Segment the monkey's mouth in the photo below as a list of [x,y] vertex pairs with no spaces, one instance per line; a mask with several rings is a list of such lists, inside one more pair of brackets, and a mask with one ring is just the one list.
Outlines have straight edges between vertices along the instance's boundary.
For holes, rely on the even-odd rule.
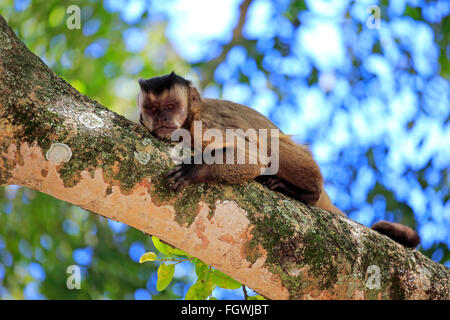
[[154,129],[154,131],[158,136],[166,138],[170,138],[171,135],[173,131],[177,130],[179,128],[175,127],[161,126],[156,129]]

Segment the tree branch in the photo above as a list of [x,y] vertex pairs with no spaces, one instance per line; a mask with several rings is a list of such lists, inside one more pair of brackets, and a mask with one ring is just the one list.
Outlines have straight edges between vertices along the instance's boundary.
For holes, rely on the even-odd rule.
[[156,139],[141,126],[125,119],[78,92],[55,74],[18,39],[0,15],[0,185],[15,184],[35,189],[156,236],[213,266],[253,289],[272,299],[357,299],[364,298],[387,299],[450,299],[450,270],[424,256],[418,251],[404,248],[386,237],[348,219],[313,207],[309,207],[266,189],[253,181],[242,185],[221,186],[191,185],[178,195],[165,189],[163,175],[171,166],[168,154],[170,146]]
[[244,39],[242,33],[247,17],[248,10],[253,0],[244,0],[241,4],[239,8],[239,17],[237,25],[233,29],[233,34],[232,39],[228,43],[224,44],[220,53],[217,57],[205,63],[202,63],[202,77],[200,83],[200,88],[205,88],[209,83],[213,81],[214,77],[214,72],[219,65],[225,60],[228,54],[233,47],[242,43]]

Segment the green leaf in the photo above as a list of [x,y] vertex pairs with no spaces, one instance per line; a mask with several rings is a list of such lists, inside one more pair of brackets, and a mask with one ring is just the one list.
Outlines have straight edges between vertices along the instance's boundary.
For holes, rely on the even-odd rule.
[[188,256],[188,254],[182,250],[180,249],[169,246],[170,247],[169,251],[173,254],[185,256]]
[[259,295],[254,295],[256,296],[250,296],[246,299],[249,300],[266,300],[263,296]]
[[145,252],[140,258],[139,263],[143,263],[145,262],[158,260],[158,259],[157,255],[153,252]]
[[162,253],[167,255],[171,255],[169,251],[167,249],[167,245],[161,242],[160,239],[154,236],[152,236],[152,241],[156,249]]
[[412,18],[415,20],[423,20],[422,15],[422,8],[420,7],[415,7],[408,5],[407,5],[404,12],[404,15]]
[[159,266],[157,273],[157,281],[156,288],[159,292],[165,290],[170,283],[173,277],[175,269],[175,266],[172,264],[167,265],[163,263]]
[[48,20],[51,27],[55,27],[61,23],[64,18],[66,13],[64,8],[62,7],[57,7],[50,12]]
[[191,286],[188,290],[185,297],[185,300],[204,300],[211,294],[214,287],[214,285],[212,281],[211,280],[207,281],[203,281],[199,280]]
[[201,300],[201,286],[202,284],[198,282],[197,282],[193,284],[188,290],[185,297],[185,300]]
[[210,268],[208,265],[197,259],[194,259],[193,262],[195,265],[195,271],[198,277],[197,282],[190,287],[186,294],[185,300],[203,300],[207,298],[212,292],[215,286],[215,284],[210,276],[211,275]]
[[241,283],[233,279],[227,275],[223,273],[218,270],[213,270],[212,275],[212,280],[218,287],[226,289],[237,289],[241,287],[242,285]]
[[195,271],[198,278],[198,280],[201,280],[206,281],[209,276],[209,266],[201,261],[197,259],[194,260],[195,267]]
[[162,242],[161,241],[160,239],[154,236],[152,236],[152,240],[154,245],[157,250],[166,255],[170,256],[174,254],[176,255],[180,255],[187,256],[187,253],[179,249],[175,248],[174,248],[171,246]]

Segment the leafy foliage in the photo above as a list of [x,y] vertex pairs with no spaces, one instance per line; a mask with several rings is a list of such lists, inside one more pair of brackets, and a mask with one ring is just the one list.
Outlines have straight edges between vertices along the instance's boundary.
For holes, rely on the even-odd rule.
[[[225,289],[240,289],[243,285],[225,274],[209,266],[200,260],[189,255],[181,250],[174,248],[162,241],[153,235],[152,240],[155,247],[164,258],[158,258],[157,254],[153,252],[145,252],[140,258],[139,262],[142,263],[149,261],[160,261],[157,276],[157,290],[162,291],[166,289],[172,280],[174,275],[176,265],[184,261],[188,261],[193,264],[197,278],[196,282],[190,286],[185,295],[185,300],[196,300],[215,299],[212,295],[213,291],[216,286]],[[255,295],[247,298],[249,300],[258,300],[265,299],[261,296]]]

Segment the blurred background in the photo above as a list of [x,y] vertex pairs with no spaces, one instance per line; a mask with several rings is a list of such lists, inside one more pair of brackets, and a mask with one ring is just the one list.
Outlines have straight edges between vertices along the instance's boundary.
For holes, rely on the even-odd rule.
[[[367,226],[381,219],[403,223],[417,229],[422,239],[419,251],[450,268],[450,212],[449,189],[450,141],[450,63],[450,1],[400,0],[385,1],[265,0],[107,0],[103,1],[1,0],[0,12],[22,41],[55,72],[80,91],[116,112],[135,120],[139,77],[148,78],[173,71],[192,80],[205,96],[222,98],[249,105],[270,118],[286,133],[295,135],[297,140],[309,144],[326,180],[326,189],[335,203],[353,219]],[[181,299],[196,277],[189,262],[177,264],[174,280],[166,291],[158,292],[155,286],[157,263],[137,264],[140,254],[154,249],[150,238],[139,231],[87,212],[77,207],[32,190],[16,186],[0,187],[0,299]],[[68,265],[81,266],[82,277],[81,290],[69,290],[66,285]],[[215,290],[213,295],[220,299],[242,299],[242,290]],[[80,9],[80,28],[71,29],[76,10],[67,11],[72,4]]]

